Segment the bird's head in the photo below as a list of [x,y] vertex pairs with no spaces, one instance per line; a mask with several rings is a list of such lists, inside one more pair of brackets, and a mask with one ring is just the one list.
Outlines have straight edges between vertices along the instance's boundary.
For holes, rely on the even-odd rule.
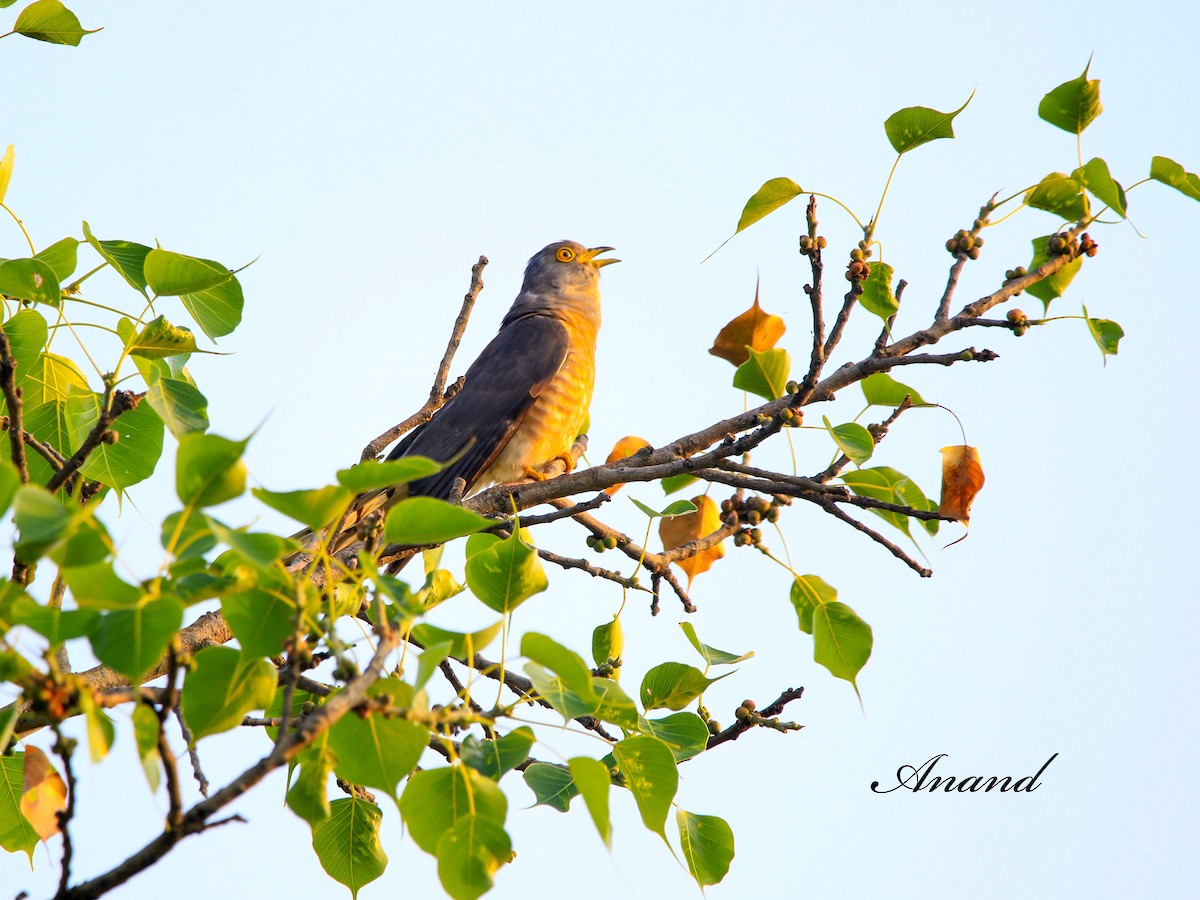
[[597,290],[600,267],[620,261],[612,258],[600,259],[598,255],[611,251],[611,247],[587,248],[577,242],[565,240],[548,245],[530,259],[525,272],[522,294],[571,293],[580,289],[589,293]]

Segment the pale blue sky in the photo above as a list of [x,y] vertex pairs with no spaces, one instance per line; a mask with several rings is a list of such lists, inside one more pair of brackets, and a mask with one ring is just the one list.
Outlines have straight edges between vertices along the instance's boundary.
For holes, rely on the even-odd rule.
[[[1072,137],[1036,120],[1040,97],[1093,59],[1106,111],[1085,135],[1084,156],[1102,155],[1125,185],[1144,177],[1155,153],[1200,170],[1200,138],[1188,85],[1200,13],[1183,1],[1139,4],[642,4],[572,5],[426,4],[74,4],[85,26],[106,26],[75,51],[11,38],[1,41],[0,146],[15,143],[18,163],[8,198],[41,246],[78,231],[84,217],[100,237],[152,242],[247,269],[245,325],[219,345],[236,355],[193,362],[217,432],[235,438],[259,429],[246,455],[254,481],[275,491],[326,484],[370,438],[421,404],[477,255],[490,256],[485,288],[454,370],[460,373],[496,329],[532,252],[561,237],[617,247],[623,264],[604,269],[605,320],[591,433],[594,459],[629,432],[659,444],[742,408],[727,364],[705,353],[717,328],[749,303],[761,272],[763,306],[790,321],[783,343],[798,359],[807,353],[799,202],[740,236],[702,267],[698,262],[730,233],[746,198],[766,179],[785,174],[870,216],[893,158],[881,124],[893,110],[916,104],[951,110],[978,91],[955,125],[959,140],[922,147],[902,163],[879,228],[886,258],[910,282],[898,331],[926,321],[951,261],[940,245],[995,191],[1011,192],[1076,163]],[[995,330],[954,343],[998,350],[998,363],[902,373],[902,379],[958,413],[988,472],[966,542],[925,544],[936,577],[925,582],[870,543],[814,510],[793,510],[783,524],[797,568],[823,576],[875,629],[875,654],[860,678],[863,702],[811,661],[811,639],[797,631],[785,574],[740,551],[695,583],[695,628],[709,644],[758,655],[710,692],[709,707],[725,722],[745,695],[766,704],[787,685],[808,688],[788,714],[808,726],[801,734],[753,733],[683,767],[679,802],[731,822],[739,850],[729,876],[709,897],[1186,897],[1197,881],[1195,596],[1194,343],[1198,320],[1190,257],[1200,206],[1157,184],[1130,195],[1134,224],[1096,229],[1101,250],[1051,312],[1113,317],[1127,329],[1120,355],[1105,366],[1079,321],[1036,330],[1020,340]],[[614,853],[607,854],[584,811],[521,810],[533,800],[519,780],[506,781],[517,862],[501,872],[493,896],[691,897],[695,887],[619,795]],[[280,776],[230,808],[252,821],[191,839],[114,897],[346,896],[318,867],[304,824],[283,808]],[[164,800],[147,795],[128,734],[81,786],[76,874],[88,877],[141,846],[160,826]],[[620,599],[582,576],[552,572],[552,590],[520,609],[517,627],[545,629],[581,651]],[[1060,753],[1033,795],[872,795],[869,783],[943,752],[948,774],[1027,774]],[[938,447],[959,441],[958,425],[943,411],[910,412],[876,455],[937,492]],[[1028,262],[1028,239],[1056,226],[1050,215],[1027,210],[995,230],[959,288],[962,303],[989,291],[1008,267]],[[669,601],[658,618],[627,609],[626,684],[663,658],[694,662]],[[393,864],[362,898],[431,895],[436,864],[407,841],[386,798],[383,843]],[[118,523],[133,560],[169,507],[169,476],[138,488]],[[200,744],[211,782],[223,783],[266,746],[262,736],[238,734]],[[43,849],[30,876],[21,857],[0,857],[0,886],[47,896],[58,874]],[[836,261],[857,237],[828,202],[820,215]],[[831,448],[816,431],[796,437],[802,469],[823,467]],[[585,553],[580,532],[565,526],[540,538],[561,552]],[[860,411],[855,390],[810,417],[849,420]],[[861,348],[878,329],[867,315],[853,322],[844,348]],[[641,516],[621,498],[605,514],[632,532]],[[0,225],[0,256],[19,255],[20,233]],[[235,525],[261,513],[247,503],[220,511]],[[595,749],[551,736],[546,755]],[[118,284],[94,279],[93,299],[122,298]],[[436,624],[485,625],[481,607]],[[647,486],[631,493],[654,506],[662,492]],[[755,458],[786,465],[784,447]]]

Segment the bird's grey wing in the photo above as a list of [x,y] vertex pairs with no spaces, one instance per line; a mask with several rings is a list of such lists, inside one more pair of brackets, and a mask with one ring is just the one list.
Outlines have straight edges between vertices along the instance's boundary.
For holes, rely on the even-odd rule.
[[426,424],[399,443],[388,456],[388,460],[410,455],[421,455],[443,462],[460,455],[446,470],[410,484],[408,494],[448,498],[456,478],[463,477],[469,489],[503,449],[538,396],[562,366],[569,351],[569,333],[560,320],[536,314],[507,321],[468,370],[464,386]]

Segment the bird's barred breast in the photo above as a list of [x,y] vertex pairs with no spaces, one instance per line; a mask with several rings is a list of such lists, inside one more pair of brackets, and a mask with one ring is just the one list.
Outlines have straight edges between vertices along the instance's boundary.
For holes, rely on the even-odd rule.
[[480,483],[505,483],[524,478],[524,467],[539,469],[557,457],[568,452],[585,424],[594,389],[596,328],[586,322],[574,321],[566,323],[572,333],[571,349],[563,365],[526,414],[510,440],[481,479]]

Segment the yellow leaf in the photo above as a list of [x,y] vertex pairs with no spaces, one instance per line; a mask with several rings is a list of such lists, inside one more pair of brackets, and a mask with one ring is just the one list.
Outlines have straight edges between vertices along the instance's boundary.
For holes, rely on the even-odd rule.
[[14,165],[14,145],[10,144],[0,161],[0,202],[3,202],[12,176]]
[[23,772],[23,792],[19,803],[20,811],[38,834],[42,841],[46,841],[60,831],[58,813],[66,809],[67,790],[63,779],[54,769],[46,756],[40,749],[31,746],[25,749]]
[[781,317],[765,312],[759,305],[758,284],[756,290],[753,306],[729,322],[720,330],[709,353],[727,360],[738,367],[749,358],[748,347],[760,352],[772,349],[787,329]]
[[[610,464],[634,455],[641,449],[651,447],[650,443],[639,437],[630,435],[618,441],[606,459],[606,464]],[[622,488],[624,483],[618,483],[605,488],[605,492],[611,496]]]
[[969,523],[970,507],[985,481],[977,449],[966,445],[942,447],[942,482],[939,515],[954,517],[965,525]]
[[[660,520],[659,532],[665,552],[716,532],[721,526],[719,510],[717,504],[705,495],[692,498],[692,503],[698,508],[695,512]],[[718,543],[685,559],[674,561],[688,576],[689,588],[695,576],[710,569],[714,562],[725,555],[724,543]]]

